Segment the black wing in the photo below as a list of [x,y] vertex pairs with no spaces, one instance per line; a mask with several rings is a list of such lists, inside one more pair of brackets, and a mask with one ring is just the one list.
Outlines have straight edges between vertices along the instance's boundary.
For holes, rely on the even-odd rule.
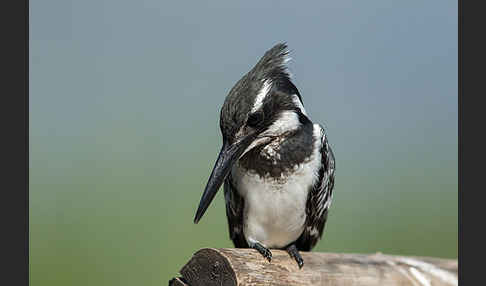
[[238,248],[247,248],[249,247],[244,236],[243,231],[243,219],[244,199],[240,196],[235,188],[232,183],[231,174],[227,176],[224,182],[224,192],[226,208],[226,213],[228,221],[228,225],[230,237],[234,244]]
[[310,251],[322,236],[328,213],[332,200],[334,183],[335,159],[331,148],[328,143],[327,138],[321,126],[322,142],[321,148],[322,160],[322,164],[319,173],[319,178],[310,191],[308,196],[306,208],[306,227],[296,243],[297,249],[304,251]]

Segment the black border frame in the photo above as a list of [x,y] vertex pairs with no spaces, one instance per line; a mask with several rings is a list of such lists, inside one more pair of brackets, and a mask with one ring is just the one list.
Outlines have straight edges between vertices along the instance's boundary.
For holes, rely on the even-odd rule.
[[484,253],[486,236],[482,232],[485,206],[484,201],[479,197],[484,188],[484,167],[480,165],[484,160],[484,148],[486,141],[483,137],[484,107],[479,101],[486,93],[484,87],[484,78],[485,54],[486,46],[483,39],[484,19],[483,9],[477,5],[480,1],[466,1],[458,0],[458,7],[458,141],[458,201],[459,205],[458,222],[459,236],[458,241],[459,285],[480,285],[484,279],[481,275],[484,271],[480,255]]
[[28,133],[29,123],[28,86],[29,72],[28,68],[29,62],[29,0],[24,0],[18,1],[2,1],[0,5],[1,17],[2,61],[1,68],[2,88],[0,120],[2,124],[2,172],[2,176],[0,217],[2,218],[1,232],[3,250],[2,255],[4,266],[0,280],[2,285],[29,285],[29,238],[28,234],[29,228],[29,202],[28,198],[29,174],[29,142]]

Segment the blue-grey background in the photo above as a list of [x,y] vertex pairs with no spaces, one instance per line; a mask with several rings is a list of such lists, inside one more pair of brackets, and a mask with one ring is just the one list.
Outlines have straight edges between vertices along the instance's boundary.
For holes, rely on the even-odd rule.
[[220,108],[226,95],[235,82],[252,67],[265,51],[278,42],[287,41],[291,52],[290,68],[311,118],[325,126],[337,160],[335,196],[324,238],[315,251],[372,253],[377,252],[457,258],[457,143],[457,2],[452,0],[406,1],[375,0],[369,1],[198,1],[32,0],[30,7],[30,285],[164,285],[200,247],[232,247],[227,231],[223,197],[220,192],[199,225],[192,224],[193,216],[221,143],[218,121]]

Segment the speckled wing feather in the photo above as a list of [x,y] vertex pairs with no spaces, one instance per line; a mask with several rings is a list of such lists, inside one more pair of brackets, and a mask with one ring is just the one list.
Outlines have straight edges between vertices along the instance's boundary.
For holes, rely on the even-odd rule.
[[232,183],[231,174],[224,180],[224,192],[226,208],[226,212],[230,237],[234,244],[238,248],[247,248],[249,247],[244,236],[243,231],[243,221],[244,199],[240,196],[235,188]]
[[310,191],[308,196],[306,208],[306,227],[296,243],[297,248],[302,251],[310,251],[322,236],[332,200],[334,184],[335,160],[331,147],[329,145],[323,128],[321,126],[321,132],[322,136],[321,143],[322,164],[319,170],[319,177],[317,181]]

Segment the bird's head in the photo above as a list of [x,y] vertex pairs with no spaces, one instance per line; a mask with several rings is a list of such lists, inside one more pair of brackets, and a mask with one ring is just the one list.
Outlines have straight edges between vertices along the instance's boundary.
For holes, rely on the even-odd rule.
[[223,138],[223,144],[201,199],[194,221],[198,222],[208,207],[235,162],[251,149],[262,144],[266,144],[274,138],[297,129],[303,124],[309,121],[306,115],[300,95],[297,89],[290,79],[286,64],[289,60],[287,46],[283,44],[277,44],[265,53],[255,66],[235,84],[227,96],[221,110],[220,125]]

